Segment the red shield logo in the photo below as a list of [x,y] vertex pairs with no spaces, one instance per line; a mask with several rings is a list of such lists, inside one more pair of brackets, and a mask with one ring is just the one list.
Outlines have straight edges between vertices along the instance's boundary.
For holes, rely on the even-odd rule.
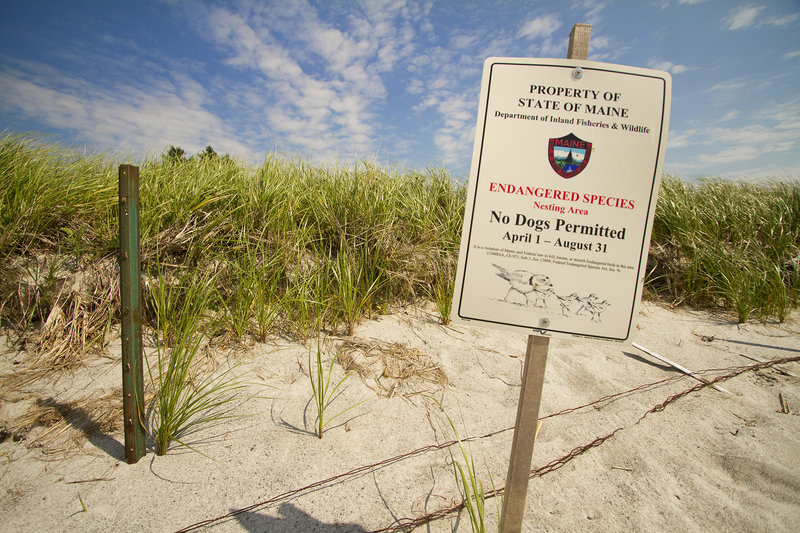
[[585,169],[589,161],[592,147],[592,143],[585,141],[571,133],[563,137],[549,139],[548,152],[548,158],[551,166],[556,173],[565,178],[570,178],[576,176]]

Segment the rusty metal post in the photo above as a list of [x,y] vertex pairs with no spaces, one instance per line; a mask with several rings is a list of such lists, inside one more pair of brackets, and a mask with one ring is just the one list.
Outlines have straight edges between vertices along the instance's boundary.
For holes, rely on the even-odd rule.
[[139,211],[139,168],[128,164],[119,166],[119,253],[122,326],[122,358],[124,435],[126,459],[128,464],[135,464],[145,453],[143,364],[142,351],[142,316],[140,266]]

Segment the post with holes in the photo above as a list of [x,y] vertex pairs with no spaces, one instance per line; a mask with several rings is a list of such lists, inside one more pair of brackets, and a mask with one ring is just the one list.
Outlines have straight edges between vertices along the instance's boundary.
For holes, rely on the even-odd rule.
[[[529,335],[515,427],[499,525],[499,531],[502,533],[521,532],[522,526],[533,452],[538,426],[538,419],[549,345],[549,337],[538,335]],[[588,59],[588,53],[591,24],[575,24],[570,34],[568,53],[567,59]]]
[[140,265],[139,212],[139,168],[128,164],[119,166],[119,253],[122,326],[122,356],[124,439],[126,459],[128,464],[134,464],[145,455],[144,406],[142,343],[142,317]]

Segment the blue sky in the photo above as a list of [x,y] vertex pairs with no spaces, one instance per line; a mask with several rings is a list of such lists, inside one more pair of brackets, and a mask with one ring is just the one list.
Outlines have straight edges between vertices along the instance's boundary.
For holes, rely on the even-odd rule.
[[677,175],[800,178],[800,0],[751,1],[723,0],[424,1],[420,0],[240,1],[4,1],[0,21],[0,130],[43,133],[59,143],[123,158],[155,157],[173,144],[192,154],[211,144],[215,150],[258,164],[269,152],[302,156],[316,164],[365,158],[393,166],[419,168],[446,166],[455,176],[466,176],[470,166],[483,60],[491,56],[565,58],[569,33],[575,23],[592,24],[589,60],[668,70],[673,78],[672,116],[664,170]]

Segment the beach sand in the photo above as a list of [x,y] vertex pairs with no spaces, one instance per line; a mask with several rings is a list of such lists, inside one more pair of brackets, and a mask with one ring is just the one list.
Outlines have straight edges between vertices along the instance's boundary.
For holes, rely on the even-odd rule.
[[[451,460],[463,460],[459,445],[436,447],[454,440],[447,414],[462,438],[485,436],[463,443],[487,492],[505,485],[527,336],[474,327],[442,326],[431,308],[404,308],[357,325],[353,337],[330,336],[326,340],[326,360],[340,347],[341,360],[354,371],[328,409],[329,416],[355,405],[328,425],[323,439],[316,438],[307,357],[316,340],[305,345],[280,339],[236,347],[212,344],[203,356],[223,365],[236,364],[249,383],[232,417],[202,427],[185,440],[195,451],[174,444],[166,456],[156,456],[152,448],[136,465],[125,464],[121,421],[102,421],[94,403],[121,410],[119,340],[112,341],[106,353],[85,358],[83,365],[1,393],[0,510],[3,531],[176,531],[210,519],[199,531],[315,531],[320,532],[375,531],[457,505],[461,499]],[[550,343],[540,417],[543,421],[535,444],[523,531],[800,531],[800,380],[771,368],[748,369],[717,384],[729,393],[706,387],[679,395],[702,383],[635,348],[609,343],[553,339]],[[782,324],[736,323],[732,316],[689,310],[672,310],[650,302],[643,305],[633,341],[694,371],[717,369],[701,374],[709,380],[758,363],[739,354],[770,360],[800,356],[800,322],[795,314]],[[470,531],[469,516],[462,510],[420,526],[419,531]],[[0,358],[0,377],[24,371],[29,358],[7,344]],[[499,497],[486,499],[486,530],[497,530]],[[19,421],[37,407],[50,412],[22,431]],[[800,377],[800,364],[791,361],[781,367]],[[346,372],[336,363],[334,381]]]

